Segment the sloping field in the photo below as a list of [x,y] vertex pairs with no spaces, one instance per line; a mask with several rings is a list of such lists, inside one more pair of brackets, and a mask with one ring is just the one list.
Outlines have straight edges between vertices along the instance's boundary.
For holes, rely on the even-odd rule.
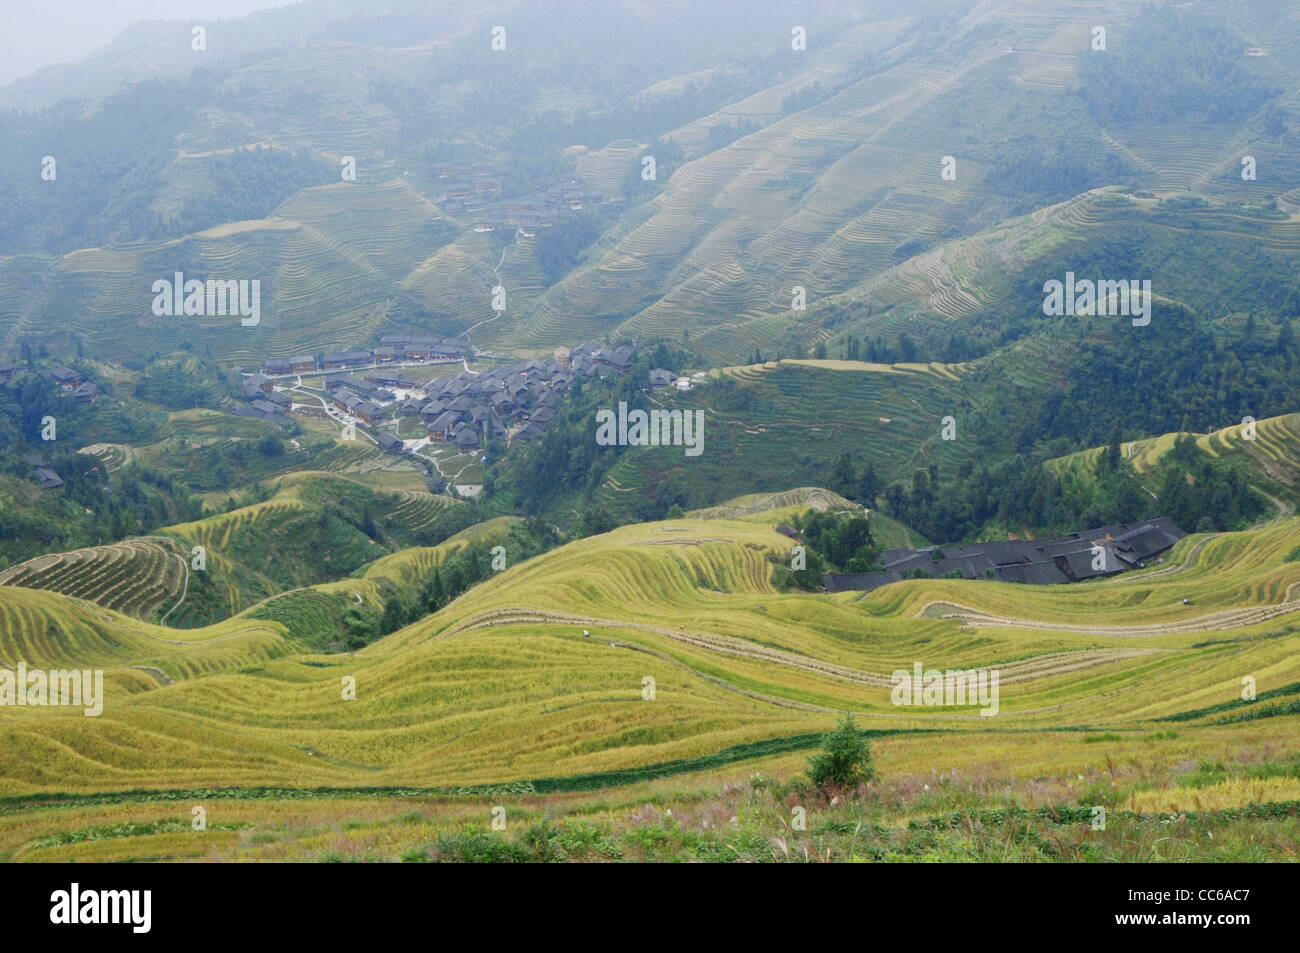
[[952,474],[971,450],[970,442],[941,440],[942,417],[955,414],[966,426],[976,392],[958,368],[905,365],[886,366],[844,361],[787,360],[711,371],[710,381],[689,392],[663,397],[665,405],[704,412],[704,449],[697,457],[686,457],[679,447],[636,447],[622,453],[597,495],[605,507],[616,513],[635,502],[628,488],[655,487],[671,477],[692,490],[699,501],[816,482],[825,478],[823,461],[833,460],[840,451],[848,451],[859,468],[869,460],[883,479],[909,479],[913,469],[937,464],[942,474]]
[[[103,716],[87,719],[56,709],[5,709],[0,715],[6,749],[25,754],[5,761],[5,791],[99,790],[228,784],[429,786],[510,781],[629,768],[817,730],[845,707],[861,712],[868,727],[996,732],[1105,726],[1119,731],[1197,708],[1233,707],[1244,674],[1254,677],[1262,694],[1300,682],[1300,563],[1284,561],[1296,539],[1296,520],[1258,531],[1182,542],[1171,560],[1196,559],[1173,576],[1130,575],[1101,585],[1038,587],[944,580],[897,583],[866,596],[783,593],[772,586],[773,559],[784,559],[792,542],[754,519],[713,518],[637,525],[576,542],[497,574],[441,611],[351,656],[289,656],[291,631],[244,615],[184,637],[63,596],[11,587],[1,591],[7,664],[105,666],[111,671]],[[901,708],[890,703],[890,674],[917,662],[928,668],[997,668],[1002,688],[998,716],[982,719],[975,707]],[[174,685],[141,674],[140,664],[164,671]],[[344,676],[356,678],[356,700],[343,699]],[[646,676],[655,679],[655,701],[641,699]]]
[[[1290,414],[1256,421],[1252,429],[1245,422],[1206,434],[1195,435],[1197,447],[1212,457],[1229,464],[1237,464],[1248,480],[1271,496],[1284,512],[1293,512],[1300,503],[1300,414]],[[1153,438],[1123,443],[1121,452],[1143,478],[1155,472],[1179,435],[1170,433]],[[1060,473],[1073,473],[1087,477],[1095,471],[1096,461],[1103,448],[1097,447],[1049,461],[1048,465]]]
[[178,602],[187,574],[186,564],[189,553],[174,540],[161,537],[130,538],[120,543],[37,557],[0,572],[0,585],[49,590],[88,600],[126,614],[147,617],[166,604]]

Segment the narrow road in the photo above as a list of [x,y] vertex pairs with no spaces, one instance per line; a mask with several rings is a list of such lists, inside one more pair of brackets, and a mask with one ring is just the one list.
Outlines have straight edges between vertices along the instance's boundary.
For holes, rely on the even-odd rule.
[[166,618],[184,602],[188,591],[189,565],[185,559],[180,554],[172,553],[181,563],[185,574],[184,579],[183,591],[180,600],[159,619],[159,625],[163,624]]

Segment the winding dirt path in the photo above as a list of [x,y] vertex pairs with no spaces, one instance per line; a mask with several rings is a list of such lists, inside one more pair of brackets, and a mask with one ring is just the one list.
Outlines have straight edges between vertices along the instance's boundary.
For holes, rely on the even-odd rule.
[[927,602],[914,617],[921,617],[932,608],[949,608],[957,611],[942,614],[941,618],[959,620],[973,628],[1005,627],[1054,631],[1123,638],[1135,638],[1231,629],[1265,622],[1300,610],[1300,599],[1272,605],[1229,609],[1185,620],[1130,626],[1097,626],[1004,617],[986,613],[953,603],[943,602]]
[[[885,689],[893,687],[892,674],[869,672],[818,660],[804,655],[766,647],[738,638],[689,632],[632,622],[565,615],[538,610],[505,609],[484,613],[438,634],[435,638],[441,638],[481,628],[514,624],[541,624],[580,627],[628,628],[663,636],[703,649],[727,655],[792,667],[822,676],[869,687]],[[1001,684],[1008,684],[1075,671],[1161,650],[1141,649],[1096,648],[1053,652],[997,665]]]

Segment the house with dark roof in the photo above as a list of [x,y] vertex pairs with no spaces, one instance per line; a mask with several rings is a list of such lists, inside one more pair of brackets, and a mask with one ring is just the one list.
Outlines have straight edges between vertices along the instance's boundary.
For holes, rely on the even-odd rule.
[[280,410],[275,405],[264,399],[257,399],[250,402],[250,406],[253,410],[262,415],[278,416]]
[[658,388],[671,386],[673,382],[677,379],[677,375],[670,371],[660,368],[649,370],[649,380],[651,388]]
[[298,374],[312,373],[316,368],[316,361],[314,357],[310,355],[302,355],[289,358],[291,373]]
[[621,346],[614,349],[610,355],[609,362],[615,369],[624,372],[630,368],[634,357],[634,353],[631,347],[625,346]]
[[1171,548],[1185,533],[1169,520],[1161,517],[1122,534],[1114,539],[1113,546],[1116,556],[1131,566],[1139,568],[1145,566],[1145,561]]
[[479,448],[480,442],[476,432],[472,427],[466,427],[456,435],[455,441],[459,450],[463,452],[474,450]]
[[384,417],[385,413],[383,408],[367,400],[361,400],[352,406],[352,413],[359,419],[368,425],[372,425],[377,421]]
[[387,453],[400,454],[405,453],[405,449],[404,442],[395,435],[387,433],[379,433],[377,437],[379,448]]
[[1003,581],[1037,585],[1070,583],[1072,579],[1052,561],[1042,561],[1013,564],[998,567],[996,577]]
[[59,385],[64,389],[70,391],[81,383],[83,379],[79,373],[67,367],[60,366],[50,371],[49,376]]
[[423,340],[413,340],[404,346],[404,358],[409,361],[417,360],[422,361],[428,360],[430,355],[431,342]]
[[538,422],[532,421],[515,434],[513,440],[524,442],[530,442],[538,438],[544,434],[545,430],[545,426]]
[[323,355],[321,359],[323,369],[328,370],[362,366],[371,362],[372,355],[370,351],[361,351],[334,352]]
[[73,392],[73,396],[76,400],[87,403],[94,403],[97,398],[97,385],[93,382],[89,381],[85,381],[78,386]]
[[16,366],[12,363],[4,362],[0,362],[0,381],[7,382],[12,380],[16,373]]
[[346,374],[336,374],[327,376],[324,386],[328,394],[344,388],[375,402],[392,400],[395,395],[391,392],[378,386],[370,381],[362,380]]
[[428,431],[433,439],[446,441],[453,432],[454,428],[460,421],[460,416],[453,411],[445,411],[427,426]]
[[1044,540],[1010,540],[935,546],[914,550],[894,547],[881,552],[882,573],[826,574],[823,583],[830,592],[851,589],[869,590],[896,580],[889,578],[890,572],[903,579],[913,576],[940,577],[956,573],[967,579],[987,578],[1035,585],[1068,583],[1115,575],[1145,565],[1145,561],[1170,549],[1185,533],[1165,517],[1160,517],[1137,524],[1122,524],[1077,531],[1060,538]]
[[286,375],[292,372],[292,365],[290,359],[286,358],[271,358],[266,361],[264,367],[264,373],[268,375]]
[[48,468],[38,468],[36,471],[36,477],[38,481],[44,489],[56,489],[61,487],[65,484],[61,477],[53,470]]

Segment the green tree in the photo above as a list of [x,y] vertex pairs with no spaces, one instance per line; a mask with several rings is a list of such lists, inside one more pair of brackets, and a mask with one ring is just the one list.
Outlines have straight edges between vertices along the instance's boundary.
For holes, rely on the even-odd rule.
[[842,451],[834,460],[828,480],[827,486],[834,492],[847,497],[853,497],[857,478],[849,451]]
[[869,741],[857,727],[850,713],[846,712],[843,720],[835,731],[826,735],[822,750],[813,755],[809,762],[807,774],[814,785],[823,790],[833,787],[844,789],[853,789],[875,778]]

